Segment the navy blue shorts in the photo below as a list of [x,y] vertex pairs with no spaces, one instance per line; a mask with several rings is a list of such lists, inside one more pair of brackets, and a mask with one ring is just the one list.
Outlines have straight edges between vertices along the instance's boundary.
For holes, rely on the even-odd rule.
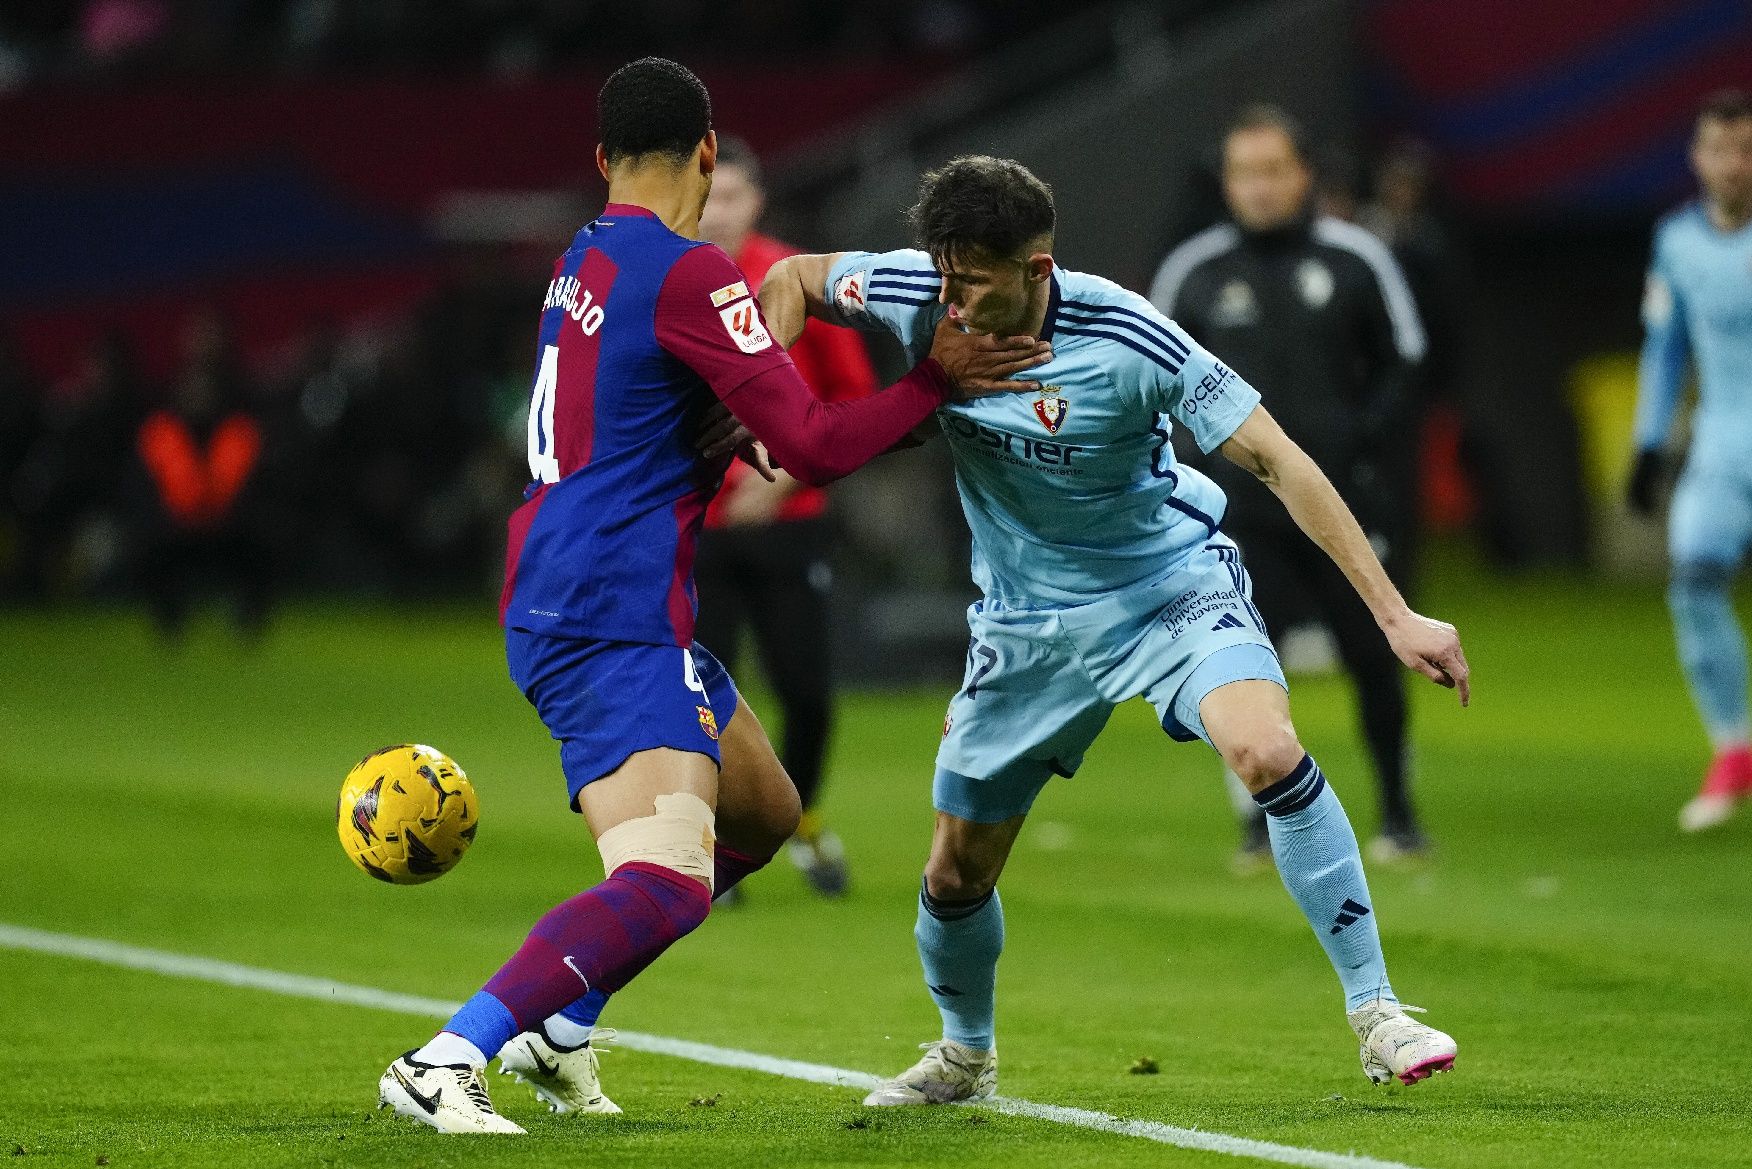
[[506,629],[506,648],[510,675],[561,746],[561,764],[567,783],[569,805],[576,810],[578,793],[584,786],[617,770],[635,752],[662,747],[698,752],[720,763],[719,736],[733,716],[739,699],[733,681],[718,660],[696,641],[690,648],[627,642],[565,639]]

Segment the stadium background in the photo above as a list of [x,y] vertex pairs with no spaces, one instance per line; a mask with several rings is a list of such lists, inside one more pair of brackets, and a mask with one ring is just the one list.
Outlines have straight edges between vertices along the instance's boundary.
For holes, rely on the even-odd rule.
[[[1623,511],[1642,271],[1652,220],[1691,190],[1684,150],[1701,96],[1752,79],[1752,7],[1730,0],[1472,0],[1175,0],[1122,4],[654,0],[620,5],[503,0],[347,5],[325,0],[42,0],[0,12],[0,783],[9,806],[0,920],[460,996],[522,921],[579,878],[574,842],[543,787],[554,760],[503,675],[491,620],[503,521],[521,487],[533,306],[554,254],[600,203],[589,112],[597,85],[620,60],[660,51],[694,66],[714,92],[718,128],[749,139],[767,163],[772,232],[809,248],[897,245],[918,170],[969,149],[1021,158],[1056,188],[1062,262],[1142,289],[1165,251],[1219,214],[1211,161],[1223,120],[1248,99],[1281,101],[1314,129],[1326,198],[1367,218],[1379,162],[1404,157],[1430,166],[1439,369],[1424,431],[1428,606],[1467,634],[1482,706],[1462,720],[1432,693],[1418,707],[1433,868],[1383,877],[1390,953],[1409,956],[1461,1039],[1521,1071],[1458,1076],[1360,1119],[1223,1103],[1328,1075],[1336,1037],[1309,1024],[1287,1054],[1222,1033],[1235,1064],[1283,1058],[1286,1074],[1208,1082],[1205,1055],[1151,1049],[1183,1096],[1153,1103],[1134,1080],[1055,1080],[1044,1054],[1016,1061],[1019,1092],[1324,1148],[1361,1148],[1420,1164],[1747,1164],[1739,1113],[1709,1087],[1747,1079],[1745,826],[1682,842],[1671,819],[1705,761],[1660,606],[1661,530]],[[903,1053],[806,1006],[762,1030],[766,998],[824,974],[873,997],[872,1013],[926,1027],[903,927],[923,840],[921,776],[965,639],[966,541],[942,450],[889,459],[840,486],[840,665],[866,691],[847,712],[828,797],[858,865],[852,906],[836,920],[775,873],[756,883],[744,918],[712,927],[617,1022],[857,1067],[885,1067]],[[1108,941],[1142,950],[1214,921],[1259,936],[1273,1001],[1234,1016],[1288,1027],[1326,999],[1281,890],[1234,886],[1221,870],[1230,830],[1209,767],[1122,719],[1096,763],[1117,775],[1073,787],[1011,878],[1038,931],[1007,967],[1006,1043],[1034,1041],[1023,1020],[1059,1010],[1048,967],[1087,935],[1039,920],[1129,901],[1136,864],[1165,865],[1134,932]],[[161,644],[144,618],[139,420],[190,379],[205,380],[258,419],[266,445],[248,525],[272,568],[275,610],[263,639],[241,644],[210,614],[180,647]],[[150,1033],[120,1064],[154,1075],[182,1059],[195,998],[0,950],[13,989],[0,1013],[0,1139],[87,1164],[200,1161],[218,1150],[308,1164],[297,1143],[270,1156],[144,1090],[94,1092],[83,1110],[36,1067],[65,1016],[104,1030],[133,1017]],[[356,882],[323,834],[330,791],[350,761],[383,739],[437,739],[482,781],[488,804],[480,854],[424,901]],[[310,1043],[360,1083],[295,1076],[330,1141],[408,1021],[374,1019],[349,1037],[274,1016],[248,1042]],[[979,1131],[902,1125],[884,1155],[839,1148],[853,1122],[840,1104],[825,1145],[783,1145],[757,1110],[722,1116],[751,1161],[923,1160],[914,1139],[967,1153]],[[678,1099],[712,1087],[678,1068],[632,1074],[626,1093],[669,1130],[612,1138],[621,1161],[680,1159],[718,1139]],[[1141,982],[1123,968],[1084,976],[1088,1020],[1054,1018],[1038,1045],[1081,1074],[1082,1040],[1131,1058]],[[1298,682],[1298,713],[1333,774],[1364,775],[1341,685]],[[1176,969],[1217,972],[1173,1019],[1238,1011],[1214,984],[1257,976],[1248,954],[1207,940],[1175,953]],[[1004,1154],[1019,1164],[1128,1156],[1006,1120]],[[771,963],[701,1023],[689,986]],[[746,1074],[725,1090],[806,1110],[797,1091]],[[826,928],[845,954],[817,963],[807,942]],[[1613,1039],[1635,1034],[1665,1053],[1633,1060]],[[269,1096],[228,1080],[218,1096],[254,1107]],[[1711,1045],[1710,1067],[1685,1058],[1685,1037]],[[455,964],[413,960],[423,935]],[[1587,1040],[1553,1029],[1564,1015],[1586,1019]],[[1171,770],[1176,800],[1147,795]]]

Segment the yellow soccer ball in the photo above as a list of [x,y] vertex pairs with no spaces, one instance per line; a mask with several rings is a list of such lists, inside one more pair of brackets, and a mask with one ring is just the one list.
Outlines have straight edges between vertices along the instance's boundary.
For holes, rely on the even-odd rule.
[[479,812],[477,795],[459,765],[439,750],[420,744],[399,744],[380,749],[360,761],[346,777],[337,806],[337,830],[344,851],[363,872],[382,881],[406,885],[424,883],[444,874],[458,863],[476,836]]

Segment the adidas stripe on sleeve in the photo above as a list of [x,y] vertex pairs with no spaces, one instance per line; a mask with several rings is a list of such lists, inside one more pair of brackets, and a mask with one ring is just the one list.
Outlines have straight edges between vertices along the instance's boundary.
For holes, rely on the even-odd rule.
[[928,351],[930,334],[945,310],[938,300],[942,280],[925,252],[908,249],[883,253],[848,252],[830,270],[823,295],[843,323],[872,331],[887,331],[899,338],[916,360],[923,352],[911,352],[921,342]]

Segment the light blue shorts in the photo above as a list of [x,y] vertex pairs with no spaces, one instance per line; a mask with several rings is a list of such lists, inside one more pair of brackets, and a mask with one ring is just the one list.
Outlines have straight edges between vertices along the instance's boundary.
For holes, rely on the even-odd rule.
[[938,755],[933,797],[936,810],[967,820],[992,824],[1026,812],[1051,776],[1073,776],[1116,705],[1140,694],[1152,704],[1165,731],[1177,741],[1209,740],[1198,709],[1206,694],[1227,683],[1258,678],[1288,687],[1263,622],[1251,601],[1251,584],[1234,543],[1219,535],[1168,578],[1081,607],[1013,610],[987,599],[969,607],[971,641],[963,688],[952,698]]
[[1743,475],[1731,474],[1715,468],[1687,466],[1674,489],[1669,520],[1669,553],[1673,566],[1705,566],[1733,570],[1743,561],[1752,538],[1752,483]]

